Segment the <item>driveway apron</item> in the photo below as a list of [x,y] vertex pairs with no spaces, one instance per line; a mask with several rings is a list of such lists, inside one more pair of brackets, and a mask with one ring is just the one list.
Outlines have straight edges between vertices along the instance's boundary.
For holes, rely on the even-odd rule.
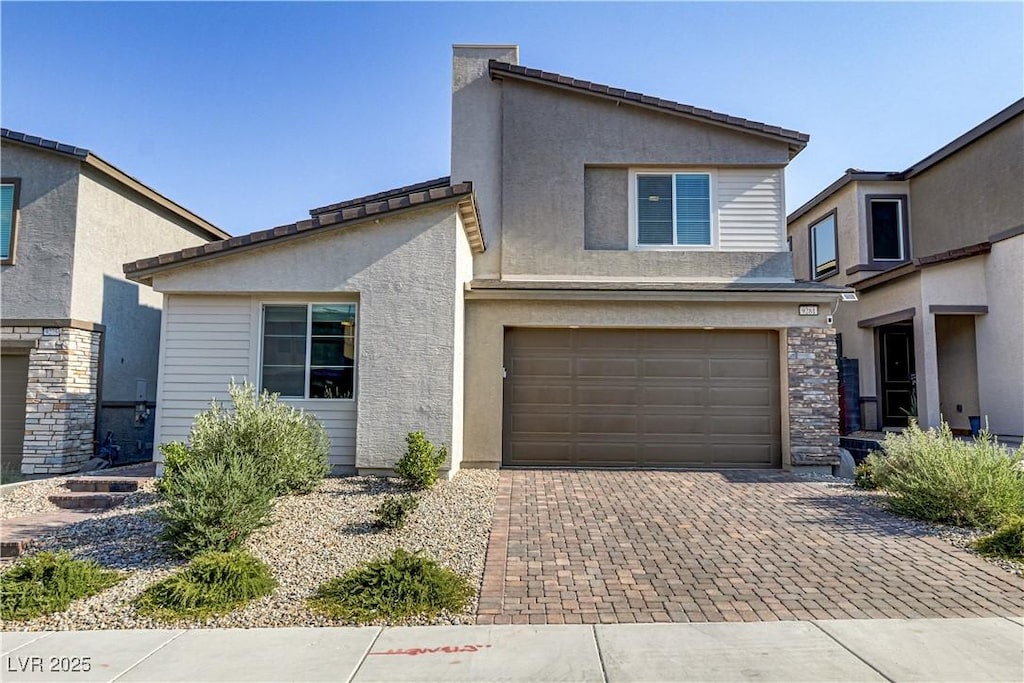
[[478,624],[720,622],[870,618],[1017,617],[1024,615],[1024,580],[924,532],[919,525],[894,516],[856,496],[849,496],[782,472],[732,471],[546,470],[510,469],[502,471],[478,612]]

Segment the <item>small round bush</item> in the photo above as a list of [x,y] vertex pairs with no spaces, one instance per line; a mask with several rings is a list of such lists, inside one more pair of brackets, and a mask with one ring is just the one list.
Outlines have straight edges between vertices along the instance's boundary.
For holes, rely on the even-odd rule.
[[323,584],[309,601],[310,608],[334,617],[362,623],[383,620],[395,620],[413,616],[434,617],[442,611],[459,612],[467,606],[475,591],[466,578],[438,565],[434,560],[398,548],[391,557],[364,564],[335,579]]
[[878,457],[873,453],[856,467],[854,473],[854,483],[855,487],[866,490],[873,490],[879,487],[874,475],[874,460],[871,456]]
[[221,552],[211,551],[196,556],[185,569],[147,588],[137,600],[136,605],[140,613],[164,619],[203,618],[229,612],[242,606],[251,600],[273,593],[276,584],[267,565],[243,551]]
[[1024,560],[1024,517],[1018,516],[1012,516],[1003,523],[995,532],[976,541],[972,545],[978,552],[984,555],[1003,557],[1009,559]]
[[448,454],[446,446],[436,447],[427,439],[422,431],[408,433],[406,438],[407,444],[407,451],[395,466],[396,474],[402,478],[412,487],[420,490],[432,487],[438,479],[440,468],[447,459]]
[[165,525],[161,538],[171,543],[177,553],[183,557],[189,557],[208,550],[227,551],[238,547],[255,530],[267,524],[272,511],[273,491],[259,460],[251,456],[231,452],[218,456],[193,460],[174,474],[173,485],[166,491],[167,504],[160,512]]
[[388,529],[403,529],[408,516],[417,508],[420,501],[415,494],[405,494],[397,496],[388,496],[374,511],[376,518],[376,525],[381,528]]
[[104,569],[94,562],[73,559],[67,552],[56,553],[43,552],[19,560],[0,576],[0,616],[5,621],[32,619],[37,616],[66,610],[74,600],[95,595],[127,577],[118,572]]

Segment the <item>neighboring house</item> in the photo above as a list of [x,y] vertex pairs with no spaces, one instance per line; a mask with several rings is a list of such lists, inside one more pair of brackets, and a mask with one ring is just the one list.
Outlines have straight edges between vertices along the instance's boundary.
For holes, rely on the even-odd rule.
[[407,432],[422,429],[432,441],[450,445],[450,469],[509,465],[725,467],[827,467],[838,461],[835,337],[824,318],[845,289],[794,280],[785,237],[783,170],[809,139],[802,133],[523,67],[516,47],[456,46],[454,56],[451,176],[312,210],[308,220],[125,265],[129,277],[166,295],[157,418],[157,441],[186,439],[193,417],[234,380],[250,380],[321,417],[332,440],[331,460],[337,471],[387,472],[401,455]]
[[86,150],[2,128],[2,205],[0,209],[0,358],[2,401],[2,466],[32,474],[76,471],[95,451],[94,440],[103,441],[110,432],[124,459],[147,459],[153,448],[153,421],[150,410],[155,406],[162,295],[124,279],[121,263],[160,250],[179,249],[229,237],[219,229]]
[[842,356],[859,360],[859,396],[862,427],[870,430],[907,425],[907,414],[916,411],[923,426],[936,426],[942,416],[954,429],[970,430],[970,416],[975,416],[995,434],[1021,437],[1024,427],[1024,102],[1020,100],[902,172],[868,172],[852,169],[787,218],[796,276],[806,280],[854,287],[860,301],[841,305],[835,315]]

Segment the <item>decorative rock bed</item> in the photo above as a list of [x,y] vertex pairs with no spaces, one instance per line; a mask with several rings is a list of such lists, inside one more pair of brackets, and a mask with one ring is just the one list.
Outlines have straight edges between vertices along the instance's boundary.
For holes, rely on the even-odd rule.
[[[153,479],[148,479],[118,508],[52,533],[34,546],[34,550],[67,550],[79,558],[94,560],[105,566],[132,572],[128,579],[98,595],[74,603],[66,612],[43,616],[30,621],[3,623],[4,630],[64,630],[158,628],[172,626],[241,627],[334,626],[346,623],[309,611],[304,602],[322,582],[340,575],[362,562],[388,554],[397,547],[420,551],[469,578],[477,588],[481,582],[498,477],[497,471],[467,470],[425,492],[420,505],[402,530],[387,533],[373,528],[373,510],[388,495],[400,490],[393,481],[376,477],[333,478],[325,480],[318,491],[309,495],[278,498],[270,526],[256,532],[246,543],[246,548],[270,565],[278,585],[273,595],[255,601],[237,612],[200,622],[160,622],[137,615],[131,601],[147,587],[185,565],[157,538],[162,527],[158,514],[159,499]],[[5,494],[2,513],[10,517],[10,510],[32,510],[59,482],[21,486],[32,488],[12,501]],[[461,614],[444,614],[429,622],[415,619],[403,623],[473,624],[476,600]]]

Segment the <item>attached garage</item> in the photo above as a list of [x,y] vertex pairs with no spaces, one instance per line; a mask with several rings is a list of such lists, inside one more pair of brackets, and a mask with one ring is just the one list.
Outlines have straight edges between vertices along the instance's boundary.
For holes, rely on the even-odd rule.
[[769,468],[782,467],[779,333],[774,330],[727,330],[508,328],[505,333],[505,368],[502,457],[503,465],[602,467]]
[[30,356],[26,353],[4,353],[0,358],[0,450],[3,468],[20,471],[25,427],[27,376]]

